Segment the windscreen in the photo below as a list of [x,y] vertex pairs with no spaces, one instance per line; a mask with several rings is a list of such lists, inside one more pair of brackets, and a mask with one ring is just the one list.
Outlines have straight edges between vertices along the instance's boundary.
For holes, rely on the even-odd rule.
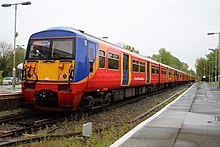
[[26,59],[40,60],[44,60],[61,59],[74,59],[75,55],[75,43],[74,39],[51,39],[49,40],[31,40],[29,46],[27,50],[27,54]]

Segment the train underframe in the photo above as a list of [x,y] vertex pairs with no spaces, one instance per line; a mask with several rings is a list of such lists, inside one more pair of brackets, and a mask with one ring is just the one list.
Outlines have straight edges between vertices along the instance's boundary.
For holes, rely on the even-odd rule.
[[180,82],[172,82],[168,83],[158,84],[152,85],[154,84],[148,85],[146,87],[146,85],[134,87],[130,87],[118,89],[115,89],[102,92],[88,92],[83,95],[79,107],[79,109],[83,111],[87,111],[103,107],[110,104],[110,103],[119,101],[135,96],[147,94],[152,92],[161,90],[183,84],[184,84],[190,81],[182,81]]
[[47,85],[36,85],[27,83],[22,86],[25,97],[25,106],[31,106],[39,110],[52,111],[77,111],[75,110],[84,111],[88,111],[109,105],[111,103],[123,100],[124,99],[135,96],[147,94],[156,91],[182,84],[188,81],[181,81],[183,82],[156,84],[146,85],[134,87],[126,87],[118,89],[114,89],[106,91],[98,91],[86,92],[82,90],[78,89],[78,90],[67,86]]

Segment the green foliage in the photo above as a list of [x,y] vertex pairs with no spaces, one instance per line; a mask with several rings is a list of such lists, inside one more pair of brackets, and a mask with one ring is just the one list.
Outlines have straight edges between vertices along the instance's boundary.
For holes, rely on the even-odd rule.
[[[189,73],[188,67],[190,67],[187,64],[187,63],[182,62],[177,58],[175,56],[171,55],[171,53],[167,51],[166,50],[165,48],[161,48],[159,51],[159,54],[158,55],[154,54],[153,54],[151,58],[152,58],[152,59],[167,65],[180,70],[185,72]],[[191,72],[195,73],[192,71],[191,71]]]
[[124,43],[123,47],[128,50],[132,52],[134,52],[138,54],[139,54],[139,50],[134,48],[135,47],[133,47],[129,45],[125,45]]
[[218,73],[218,58],[219,52],[218,54],[218,49],[214,49],[213,51],[212,49],[212,52],[206,55],[206,58],[204,57],[197,58],[195,66],[196,68],[196,72],[198,76],[198,79],[201,80],[203,76],[206,76],[211,78],[209,79],[214,81],[216,75],[217,77]]
[[207,60],[205,58],[201,57],[199,58],[197,58],[195,66],[196,68],[196,72],[199,80],[201,80],[204,75],[205,77],[207,70],[208,72],[208,67],[207,69],[208,65],[207,67],[208,63]]
[[157,57],[157,55],[155,54],[153,54],[152,57],[148,57],[156,61]]
[[[14,57],[13,52],[12,44],[10,44],[4,41],[0,41],[0,71],[3,71],[2,74],[3,77],[10,76],[12,76],[13,60]],[[16,57],[15,55],[16,62],[15,67],[17,68],[17,65],[23,62],[24,59],[24,55],[25,51],[22,47],[18,46],[20,47],[16,48]],[[18,77],[20,73],[20,70],[17,69],[16,71],[16,76]]]
[[[25,49],[21,47],[18,47],[16,50],[16,69],[17,67],[17,65],[21,63],[23,63],[24,59]],[[20,69],[17,69],[16,72],[17,77],[19,77],[19,76],[21,73]]]
[[12,64],[12,44],[9,44],[3,41],[1,41],[0,44],[0,70],[3,71],[2,76],[5,77],[11,75],[12,75],[12,66],[9,64]]

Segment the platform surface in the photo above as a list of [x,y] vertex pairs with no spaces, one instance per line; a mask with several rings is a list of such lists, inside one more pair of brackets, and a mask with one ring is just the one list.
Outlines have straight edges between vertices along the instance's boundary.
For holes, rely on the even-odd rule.
[[206,83],[195,83],[193,86],[175,100],[153,116],[143,122],[130,131],[121,138],[111,145],[111,147],[117,147],[115,146],[124,147],[161,147],[220,147],[220,89],[215,86],[211,86]]
[[15,85],[15,89],[13,91],[12,85],[0,85],[0,97],[2,95],[6,95],[21,94],[22,93],[21,90],[21,85]]

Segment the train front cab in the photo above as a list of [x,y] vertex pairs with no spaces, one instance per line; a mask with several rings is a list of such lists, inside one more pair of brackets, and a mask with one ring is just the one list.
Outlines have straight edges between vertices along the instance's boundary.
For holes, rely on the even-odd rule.
[[97,52],[97,45],[93,42],[89,43],[83,36],[80,36],[80,32],[77,34],[71,30],[53,29],[55,30],[48,30],[33,34],[30,38],[28,46],[24,63],[24,67],[22,75],[22,90],[26,102],[33,105],[38,109],[50,111],[76,110],[80,102],[82,94],[87,86],[89,76],[93,71],[98,70],[92,65],[95,61]]

